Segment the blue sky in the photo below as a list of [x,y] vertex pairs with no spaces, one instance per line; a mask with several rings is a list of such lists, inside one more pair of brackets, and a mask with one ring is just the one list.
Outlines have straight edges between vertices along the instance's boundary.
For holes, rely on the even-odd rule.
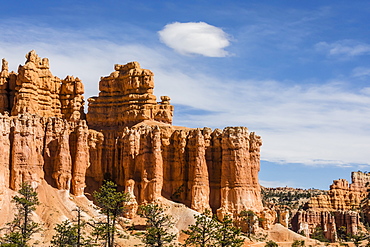
[[61,78],[70,75],[78,76],[85,84],[85,98],[98,94],[98,78],[111,74],[114,64],[123,64],[130,61],[139,61],[143,68],[151,69],[155,74],[155,96],[168,95],[175,106],[174,124],[180,126],[223,128],[227,126],[244,126],[262,136],[264,143],[262,147],[260,181],[264,186],[286,186],[327,189],[333,179],[344,178],[349,179],[351,171],[370,170],[370,27],[370,5],[368,1],[359,0],[353,1],[249,1],[241,0],[219,1],[202,0],[196,1],[88,1],[4,1],[0,9],[0,56],[8,59],[10,69],[14,70],[25,61],[24,55],[34,48],[40,56],[49,58],[52,73]]

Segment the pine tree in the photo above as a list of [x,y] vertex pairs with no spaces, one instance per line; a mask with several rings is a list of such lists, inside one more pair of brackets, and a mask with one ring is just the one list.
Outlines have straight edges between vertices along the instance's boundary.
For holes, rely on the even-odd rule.
[[251,236],[253,233],[253,227],[257,220],[258,219],[256,215],[253,211],[249,210],[248,211],[244,210],[241,213],[240,211],[240,215],[247,226],[247,234],[248,238],[251,238]]
[[303,240],[295,240],[292,244],[291,246],[294,247],[304,247],[305,245],[305,241]]
[[243,245],[244,241],[241,237],[241,229],[233,225],[233,221],[229,215],[226,215],[221,222],[216,232],[217,245],[215,246],[226,247],[226,246],[233,247],[239,247]]
[[267,242],[266,241],[265,247],[278,247],[278,244],[272,240],[271,240]]
[[65,246],[77,246],[77,241],[78,235],[76,226],[71,224],[70,220],[66,220],[61,223],[62,224],[57,224],[55,228],[56,233],[53,237],[52,241],[51,242],[52,246],[56,246],[60,247]]
[[217,242],[217,238],[216,233],[219,228],[219,223],[212,217],[211,212],[207,210],[203,213],[195,216],[196,221],[194,225],[189,226],[188,230],[183,230],[184,233],[188,235],[188,237],[185,241],[184,246],[207,247],[212,246]]
[[177,234],[170,233],[170,229],[174,224],[172,220],[171,216],[165,214],[163,208],[157,204],[147,204],[140,206],[138,215],[139,214],[141,217],[146,218],[147,229],[142,240],[145,246],[155,247],[159,247],[166,246],[172,242],[175,238]]
[[36,210],[36,206],[40,204],[39,203],[36,191],[30,185],[26,183],[22,183],[19,192],[20,196],[14,196],[12,202],[14,202],[18,211],[18,212],[15,216],[13,221],[7,224],[9,227],[10,233],[6,234],[1,240],[1,246],[11,246],[26,247],[28,242],[33,234],[40,230],[39,224],[35,222],[31,219],[32,212]]
[[105,240],[106,242],[105,246],[112,247],[114,246],[116,226],[117,217],[124,211],[124,202],[128,202],[130,198],[129,194],[127,193],[117,191],[117,186],[114,182],[110,181],[104,181],[102,186],[98,192],[96,191],[92,194],[101,208],[101,212],[106,215],[106,222],[97,227],[95,233],[99,234],[101,239]]
[[92,241],[91,237],[85,234],[84,230],[87,225],[86,221],[81,220],[81,209],[77,208],[78,215],[77,216],[77,224],[72,223],[68,220],[63,221],[61,224],[57,224],[55,228],[56,233],[53,237],[51,242],[52,246],[56,246],[60,247],[64,246],[69,247],[73,247],[86,246],[84,247],[96,246]]

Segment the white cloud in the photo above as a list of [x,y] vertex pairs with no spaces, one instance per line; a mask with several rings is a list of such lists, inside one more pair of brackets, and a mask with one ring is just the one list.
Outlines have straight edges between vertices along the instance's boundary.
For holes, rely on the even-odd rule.
[[327,52],[329,55],[338,56],[346,56],[351,57],[370,54],[370,44],[362,43],[357,41],[351,40],[343,40],[332,43],[322,42],[317,43],[316,46],[317,49],[320,50]]
[[181,54],[198,54],[209,57],[224,57],[228,55],[228,52],[223,49],[230,45],[229,38],[227,34],[222,29],[208,24],[203,22],[192,22],[184,23],[174,22],[176,23],[167,24],[164,29],[158,32],[160,37],[161,41],[171,48],[177,52]]
[[[193,92],[182,94],[172,98],[180,97],[189,98],[187,105],[206,110],[216,110],[215,114],[187,116],[177,116],[176,124],[182,125],[182,120],[186,123],[192,123],[193,127],[207,125],[211,127],[219,127],[232,125],[237,126],[242,125],[262,136],[264,143],[262,148],[261,159],[268,161],[282,163],[300,163],[310,165],[335,165],[342,166],[352,164],[370,164],[370,118],[370,95],[364,95],[362,91],[354,92],[349,92],[347,88],[339,83],[327,83],[321,86],[303,86],[289,87],[279,82],[267,81],[258,81],[230,82],[227,88],[218,78],[207,78],[213,85],[209,85],[199,78],[193,78],[192,83],[199,85]],[[207,94],[207,98],[200,97]],[[192,93],[196,94],[194,99]]]

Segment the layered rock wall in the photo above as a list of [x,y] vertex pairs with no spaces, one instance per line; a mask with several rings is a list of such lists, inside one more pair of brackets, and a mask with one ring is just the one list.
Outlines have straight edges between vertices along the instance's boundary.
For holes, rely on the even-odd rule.
[[364,212],[364,202],[368,194],[368,190],[370,186],[370,174],[361,172],[351,172],[352,183],[350,184],[344,179],[334,180],[327,194],[313,197],[308,201],[304,208],[307,211],[299,211],[293,219],[292,221],[293,229],[298,232],[302,231],[306,234],[311,234],[318,225],[324,230],[325,235],[329,240],[336,241],[336,230],[344,226],[348,234],[357,234],[359,230],[364,228],[360,220],[359,211],[360,210]]
[[319,195],[321,196],[311,198],[307,203],[306,208],[310,208],[320,210],[350,210],[359,209],[361,201],[367,196],[367,190],[370,184],[363,179],[367,180],[370,175],[359,172],[352,172],[352,183],[350,184],[344,179],[334,180],[332,186],[331,184],[330,189],[326,195]]
[[83,85],[79,79],[68,75],[63,81],[51,74],[48,59],[39,57],[32,51],[26,55],[26,65],[20,65],[17,73],[8,71],[8,64],[4,58],[0,78],[0,144],[3,150],[0,154],[0,190],[6,186],[16,191],[22,182],[30,182],[36,187],[44,179],[51,185],[61,190],[66,190],[76,195],[84,195],[84,187],[94,188],[108,178],[113,180],[123,189],[131,195],[130,208],[134,211],[138,204],[155,201],[162,196],[182,203],[200,212],[210,209],[221,217],[227,214],[237,215],[243,210],[262,211],[262,206],[258,176],[260,165],[260,154],[261,138],[244,127],[228,127],[223,130],[206,128],[193,129],[172,126],[173,106],[169,104],[170,97],[162,96],[159,104],[153,94],[154,83],[152,71],[141,68],[137,62],[115,66],[115,71],[109,76],[101,78],[99,97],[89,98],[89,109],[86,123],[84,119],[83,102]]
[[[99,86],[100,90],[99,97],[89,98],[89,110],[87,114],[88,125],[104,134],[100,146],[102,160],[93,159],[87,174],[96,181],[101,181],[102,174],[107,174],[121,186],[125,187],[129,185],[138,203],[151,202],[162,196],[183,203],[200,212],[210,208],[221,216],[231,213],[235,215],[243,210],[251,209],[257,211],[261,211],[262,207],[258,177],[260,162],[260,147],[262,143],[260,137],[242,127],[211,130],[210,128],[192,129],[171,126],[173,107],[169,103],[169,97],[161,96],[162,102],[157,103],[153,94],[154,81],[152,72],[141,68],[137,61],[123,65],[116,65],[115,70],[110,76],[102,77]],[[95,150],[89,155],[97,155]]]
[[113,128],[125,126],[132,126],[145,120],[153,120],[170,124],[172,123],[173,110],[173,106],[169,104],[170,98],[167,96],[161,96],[161,102],[157,103],[156,98],[153,94],[154,85],[153,74],[150,70],[142,69],[138,62],[132,62],[125,65],[115,65],[115,71],[106,77],[102,77],[99,83],[99,97],[93,97],[89,98],[89,110],[87,116],[90,127],[99,130],[109,128]]
[[23,113],[36,114],[42,117],[61,117],[65,119],[77,121],[84,118],[83,106],[84,102],[83,97],[84,90],[82,82],[79,79],[72,76],[68,76],[63,80],[53,76],[49,69],[49,60],[46,58],[41,59],[34,50],[26,55],[26,62],[24,66],[20,65],[18,69],[18,73],[12,72],[8,73],[8,63],[4,58],[2,61],[2,70],[0,74],[0,113],[9,112],[13,117]]
[[88,144],[87,140],[89,131],[85,121],[83,107],[84,101],[82,95],[84,91],[82,83],[79,79],[68,75],[64,81],[52,75],[49,69],[49,60],[45,58],[41,59],[33,50],[26,55],[26,65],[20,65],[17,73],[8,71],[8,64],[6,60],[2,59],[2,69],[0,75],[0,143],[2,150],[0,164],[0,189],[7,187],[17,190],[22,182],[31,182],[35,187],[44,179],[59,189],[70,190],[77,195],[83,195],[85,184],[85,172],[89,165]]
[[85,184],[85,172],[89,164],[88,149],[88,144],[87,140],[88,130],[87,126],[84,120],[77,122],[69,122],[59,118],[45,118],[29,114],[22,114],[16,117],[9,116],[0,114],[0,142],[2,146],[0,169],[0,188],[8,187],[14,190],[18,190],[22,182],[29,182],[36,187],[44,179],[59,189],[66,190],[71,190],[77,195],[82,195]]
[[[231,213],[236,214],[243,210],[253,210],[257,212],[262,210],[260,191],[257,174],[259,170],[259,148],[261,144],[260,138],[243,127],[227,128],[223,130],[217,129],[212,132],[210,128],[196,129],[179,129],[169,126],[150,126],[146,125],[132,128],[126,128],[115,135],[111,132],[104,135],[104,142],[98,147],[93,150],[95,154],[97,149],[106,150],[102,156],[107,155],[110,159],[103,158],[104,163],[97,159],[91,159],[91,164],[87,175],[97,181],[101,181],[101,174],[107,174],[121,186],[131,185],[138,203],[151,202],[163,196],[175,201],[182,202],[197,211],[203,211],[207,209],[217,210],[220,215]],[[228,146],[231,142],[235,143],[232,148]]]

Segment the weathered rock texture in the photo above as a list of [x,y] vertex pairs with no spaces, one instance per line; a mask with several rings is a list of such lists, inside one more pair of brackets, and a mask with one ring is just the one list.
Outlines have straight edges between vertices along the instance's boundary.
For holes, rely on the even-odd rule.
[[171,126],[172,121],[173,107],[169,103],[169,97],[161,96],[162,102],[157,103],[153,94],[154,81],[152,71],[141,69],[137,61],[123,65],[115,65],[115,71],[110,76],[101,78],[99,85],[100,89],[99,97],[93,97],[89,99],[89,109],[87,116],[89,126],[103,134],[98,145],[90,150],[90,156],[99,157],[91,160],[91,165],[86,175],[97,182],[102,181],[102,174],[108,175],[120,185],[133,194],[138,204],[154,201],[162,196],[183,203],[200,212],[210,208],[221,216],[228,213],[237,214],[243,210],[250,209],[261,212],[262,207],[258,177],[260,162],[259,152],[262,143],[260,137],[242,127],[212,130],[208,128],[198,129],[191,129]]
[[157,103],[156,98],[153,94],[154,85],[153,74],[150,70],[142,69],[138,62],[132,62],[125,65],[115,65],[115,71],[106,77],[102,77],[99,86],[99,97],[93,97],[89,98],[89,111],[87,117],[90,127],[98,130],[110,127],[115,128],[119,126],[132,126],[145,120],[154,120],[165,123],[172,124],[173,111],[174,107],[169,104],[170,98],[167,96],[161,96],[161,102]]
[[2,59],[2,70],[0,76],[0,143],[2,150],[0,164],[0,188],[9,187],[17,191],[22,182],[30,182],[36,187],[44,178],[59,189],[70,190],[77,195],[82,195],[85,184],[85,172],[89,165],[88,144],[87,140],[89,131],[84,119],[83,106],[84,101],[82,95],[84,91],[81,81],[77,78],[67,76],[65,80],[61,80],[50,73],[48,59],[42,59],[36,55],[35,51],[31,51],[26,56],[26,64],[18,67],[18,73],[8,71],[8,64],[6,60]]
[[10,112],[13,117],[24,113],[35,114],[42,117],[62,117],[68,120],[78,120],[83,118],[83,105],[84,101],[82,95],[84,92],[83,84],[79,79],[72,76],[68,76],[63,80],[53,76],[49,69],[49,60],[46,58],[41,59],[34,50],[26,55],[26,62],[24,66],[20,65],[18,69],[18,73],[8,72],[8,63],[4,58],[2,61],[2,69],[0,77],[0,113]]
[[92,187],[101,184],[104,179],[110,178],[131,195],[128,215],[132,214],[140,203],[157,201],[162,196],[182,203],[200,212],[210,209],[221,217],[227,214],[237,215],[243,210],[262,211],[262,206],[258,174],[260,167],[260,154],[261,138],[244,127],[228,127],[223,130],[204,128],[193,129],[172,126],[173,106],[169,104],[170,97],[161,96],[161,102],[157,103],[153,92],[154,84],[152,71],[140,68],[138,62],[132,62],[125,65],[115,65],[115,71],[109,76],[101,78],[99,97],[89,98],[89,110],[85,122],[83,107],[83,85],[79,79],[68,75],[63,81],[51,74],[48,59],[40,59],[33,50],[26,57],[26,64],[19,67],[18,72],[8,72],[8,64],[4,59],[0,79],[0,144],[3,150],[0,156],[0,187],[9,187],[17,191],[21,182],[29,181],[36,186],[44,179],[50,184],[61,190],[69,190],[76,195],[83,195],[85,186]]
[[350,184],[344,179],[334,180],[327,194],[311,198],[307,203],[304,208],[307,211],[300,210],[295,216],[292,221],[293,230],[305,233],[307,236],[312,233],[318,226],[322,228],[326,237],[330,240],[335,241],[337,240],[336,230],[343,226],[345,227],[348,234],[357,234],[360,228],[364,228],[360,220],[359,211],[363,211],[363,200],[365,200],[367,196],[370,183],[370,174],[361,172],[352,172],[352,183]]
[[[262,141],[253,133],[249,133],[247,129],[241,127],[212,130],[208,128],[198,129],[179,129],[172,126],[144,125],[125,129],[115,132],[103,130],[104,138],[100,137],[100,142],[94,149],[90,149],[90,156],[101,157],[101,159],[91,159],[91,165],[87,172],[87,176],[97,181],[102,181],[102,174],[107,174],[121,186],[130,186],[129,191],[133,191],[138,204],[146,202],[152,202],[162,196],[178,202],[182,202],[193,209],[200,211],[211,209],[223,214],[230,213],[236,214],[243,210],[251,209],[257,212],[261,211],[262,206],[258,181],[259,161],[258,152]],[[222,147],[231,143],[243,143],[243,145],[230,147]]]

